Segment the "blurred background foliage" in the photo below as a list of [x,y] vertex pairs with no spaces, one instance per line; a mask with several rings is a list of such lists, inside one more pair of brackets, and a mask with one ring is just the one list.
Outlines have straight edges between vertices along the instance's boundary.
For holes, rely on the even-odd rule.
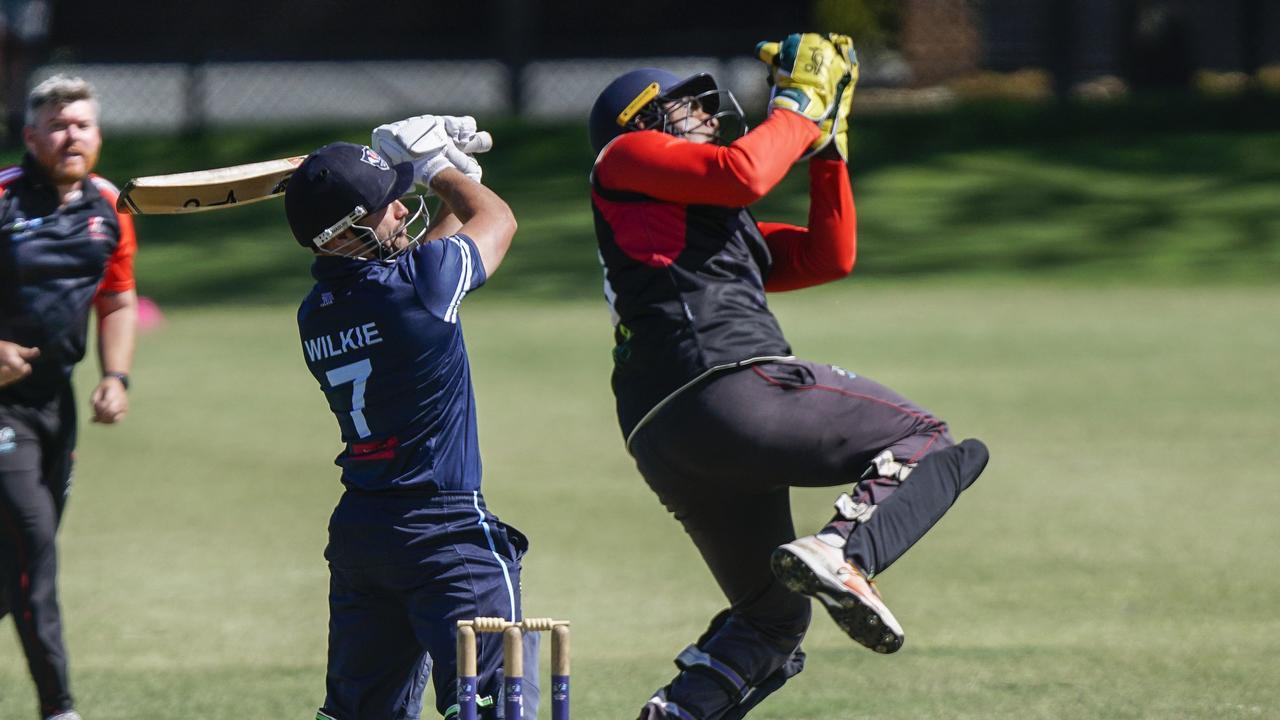
[[894,0],[814,0],[812,13],[815,27],[831,32],[851,35],[857,44],[881,47],[894,45],[900,31],[903,15],[903,4]]

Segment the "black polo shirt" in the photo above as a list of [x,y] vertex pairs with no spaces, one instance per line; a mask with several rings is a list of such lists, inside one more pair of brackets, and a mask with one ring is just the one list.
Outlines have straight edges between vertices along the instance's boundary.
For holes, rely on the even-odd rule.
[[73,366],[84,357],[90,306],[99,291],[120,292],[134,288],[132,264],[136,241],[131,220],[114,210],[118,190],[103,178],[92,176],[82,184],[79,194],[60,207],[58,192],[45,171],[28,154],[20,165],[0,168],[0,286],[0,339],[41,349],[30,376],[0,390],[0,404],[33,404],[47,401],[67,386]]

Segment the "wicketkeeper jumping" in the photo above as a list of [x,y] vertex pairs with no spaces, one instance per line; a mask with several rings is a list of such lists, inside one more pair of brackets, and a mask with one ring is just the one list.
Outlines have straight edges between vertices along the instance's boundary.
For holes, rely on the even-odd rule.
[[[597,156],[591,177],[591,198],[615,335],[613,386],[621,429],[641,474],[694,541],[731,605],[675,660],[680,673],[643,706],[641,719],[739,719],[804,666],[800,644],[810,621],[810,596],[820,600],[840,627],[856,641],[881,654],[900,649],[904,633],[871,582],[929,530],[987,464],[987,448],[976,439],[954,444],[944,421],[887,388],[846,369],[796,358],[766,303],[766,293],[818,285],[848,275],[855,260],[855,214],[847,165],[847,118],[859,70],[849,37],[802,34],[759,46],[757,53],[769,66],[773,89],[767,120],[741,137],[726,136],[728,124],[742,125],[739,104],[706,73],[683,79],[653,68],[627,72],[605,88],[592,108],[589,131]],[[747,208],[770,191],[797,160],[808,158],[810,184],[808,227],[757,221]],[[836,515],[818,534],[797,538],[792,526],[789,487],[851,485],[836,503]],[[890,339],[867,337],[868,350]]]

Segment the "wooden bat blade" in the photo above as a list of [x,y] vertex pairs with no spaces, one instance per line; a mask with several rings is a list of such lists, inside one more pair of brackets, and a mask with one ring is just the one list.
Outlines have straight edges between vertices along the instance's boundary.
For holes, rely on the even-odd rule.
[[134,214],[178,214],[220,209],[256,202],[278,196],[284,192],[288,180],[306,157],[300,156],[215,169],[135,178],[129,181],[117,199],[117,210]]

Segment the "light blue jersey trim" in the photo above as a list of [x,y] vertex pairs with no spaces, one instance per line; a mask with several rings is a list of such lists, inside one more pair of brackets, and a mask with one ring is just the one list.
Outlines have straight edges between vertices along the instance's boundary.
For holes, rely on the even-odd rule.
[[509,606],[511,610],[510,622],[517,622],[515,592],[507,565],[496,549],[491,529],[479,504],[479,491],[473,491],[473,505],[479,515],[479,524],[483,529],[491,552],[501,568],[503,575],[509,599]]

